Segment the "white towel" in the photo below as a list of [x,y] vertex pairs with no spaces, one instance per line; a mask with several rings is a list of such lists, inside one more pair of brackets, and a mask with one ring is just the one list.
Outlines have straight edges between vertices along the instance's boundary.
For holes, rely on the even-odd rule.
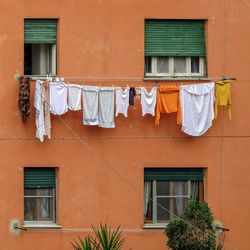
[[71,110],[76,111],[81,110],[81,98],[82,86],[77,84],[69,84],[68,87],[68,108]]
[[67,96],[67,89],[68,91],[67,85],[63,82],[51,82],[50,85],[50,110],[52,114],[57,115],[61,115],[67,112],[68,111]]
[[199,136],[203,134],[211,127],[214,116],[214,83],[213,82],[209,83],[201,84],[186,85],[180,87],[180,98],[182,117],[182,131],[189,135],[194,136]]
[[102,87],[100,88],[99,97],[99,127],[108,128],[113,128],[115,127],[114,118],[114,92],[115,88],[113,87]]
[[98,107],[98,97],[99,87],[91,86],[83,86],[82,91],[83,89],[83,124],[88,125],[97,125],[99,124]]
[[155,116],[156,97],[157,95],[157,87],[153,87],[150,92],[147,92],[146,88],[145,87],[141,87],[141,100],[142,112],[142,116],[145,116],[145,114],[152,114],[150,115]]
[[119,113],[123,114],[126,118],[127,116],[128,109],[129,103],[129,87],[126,87],[124,90],[124,92],[121,87],[117,87],[116,90],[116,115],[117,117]]

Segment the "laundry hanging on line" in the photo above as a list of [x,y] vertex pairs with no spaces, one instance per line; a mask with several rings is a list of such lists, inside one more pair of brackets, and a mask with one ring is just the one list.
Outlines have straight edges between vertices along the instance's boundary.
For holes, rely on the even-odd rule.
[[19,101],[18,99],[19,107],[20,111],[22,115],[22,121],[25,122],[30,115],[30,78],[28,77],[24,77],[22,76],[18,79],[19,83]]
[[159,125],[160,118],[160,114],[163,113],[172,113],[176,112],[177,114],[177,124],[181,124],[181,113],[179,96],[179,92],[180,88],[177,86],[166,86],[164,87],[159,87],[157,93],[156,112],[155,120],[155,124],[156,126]]
[[[60,115],[64,114],[69,110],[77,111],[82,109],[83,115],[83,125],[98,126],[104,128],[115,128],[115,123],[114,116],[122,113],[126,118],[128,114],[129,100],[131,93],[129,86],[123,88],[119,87],[106,87],[88,86],[76,84],[65,84],[61,78],[54,82],[45,82],[38,80],[36,84],[35,95],[36,118],[37,128],[36,137],[43,141],[46,134],[49,139],[51,126],[50,119],[50,112],[55,115]],[[159,125],[161,113],[168,113],[177,112],[177,124],[182,124],[181,130],[185,133],[192,136],[199,136],[205,133],[211,127],[215,112],[218,105],[224,105],[228,107],[228,113],[231,118],[231,108],[230,81],[219,82],[214,85],[214,83],[203,83],[199,84],[152,87],[148,92],[145,87],[135,87],[132,96],[141,95],[142,116],[149,115],[155,116],[155,124]],[[215,88],[216,94],[220,99],[215,100]],[[227,93],[227,97],[223,99],[224,93]],[[41,92],[40,97],[38,92]]]
[[114,97],[115,99],[114,92],[115,88],[113,87],[100,87],[99,94],[99,125],[97,126],[104,128],[113,128],[115,127],[114,114]]
[[77,84],[68,84],[68,109],[73,111],[77,111],[81,110],[81,104],[82,90],[82,86]]
[[36,138],[40,140],[42,143],[44,140],[44,136],[47,136],[50,140],[51,136],[51,124],[50,115],[49,94],[49,86],[45,83],[42,81],[38,80],[37,82],[36,80],[35,91],[34,104],[36,111]]
[[116,114],[114,115],[118,116],[118,114],[122,114],[126,117],[128,116],[128,112],[129,102],[129,87],[125,87],[124,91],[121,87],[117,87],[116,90]]
[[146,88],[145,87],[141,87],[140,91],[141,93],[141,100],[142,112],[142,116],[145,116],[147,114],[151,114],[149,115],[155,116],[156,96],[157,98],[157,87],[152,87],[152,89],[148,92]]
[[200,84],[186,85],[180,87],[180,98],[182,117],[182,131],[187,134],[193,136],[199,136],[203,134],[212,126],[212,122],[214,118],[214,82],[210,83]]
[[231,102],[231,81],[229,80],[224,80],[220,81],[217,81],[216,84],[216,92],[215,97],[216,95],[215,104],[215,119],[217,119],[218,115],[218,106],[226,106],[229,119],[231,120],[232,119]]
[[61,115],[67,112],[68,110],[68,98],[67,100],[68,92],[68,86],[63,82],[61,81],[57,81],[59,82],[51,82],[49,83],[50,89],[50,110],[52,114],[57,115]]

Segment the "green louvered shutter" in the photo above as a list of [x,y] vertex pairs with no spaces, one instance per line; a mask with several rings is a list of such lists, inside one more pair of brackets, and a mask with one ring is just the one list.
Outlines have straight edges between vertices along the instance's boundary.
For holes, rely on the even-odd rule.
[[24,22],[24,43],[33,44],[55,44],[57,40],[57,19],[25,19]]
[[145,56],[200,56],[202,57],[206,55],[205,44],[204,21],[200,20],[145,20]]
[[181,168],[146,168],[144,171],[144,180],[175,180],[184,181],[191,180],[195,181],[199,180],[203,180],[203,169],[201,168],[193,168],[189,169]]
[[56,186],[55,169],[56,168],[25,168],[24,171],[24,187],[27,188],[53,188]]

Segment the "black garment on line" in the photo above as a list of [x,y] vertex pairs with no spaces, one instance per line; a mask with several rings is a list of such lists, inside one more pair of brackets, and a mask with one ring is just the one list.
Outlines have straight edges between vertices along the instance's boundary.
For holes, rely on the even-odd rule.
[[134,105],[134,98],[136,95],[136,91],[134,87],[130,87],[129,94],[129,105],[132,106]]

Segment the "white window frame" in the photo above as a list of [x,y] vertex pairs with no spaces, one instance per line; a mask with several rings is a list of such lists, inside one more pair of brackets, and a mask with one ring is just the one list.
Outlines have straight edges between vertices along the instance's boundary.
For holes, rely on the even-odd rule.
[[157,58],[159,57],[151,57],[151,73],[145,73],[146,77],[205,77],[205,58],[203,57],[199,57],[199,73],[191,73],[191,57],[185,57],[186,59],[186,73],[175,73],[174,64],[174,58],[176,57],[169,57],[169,73],[158,73],[157,70]]

